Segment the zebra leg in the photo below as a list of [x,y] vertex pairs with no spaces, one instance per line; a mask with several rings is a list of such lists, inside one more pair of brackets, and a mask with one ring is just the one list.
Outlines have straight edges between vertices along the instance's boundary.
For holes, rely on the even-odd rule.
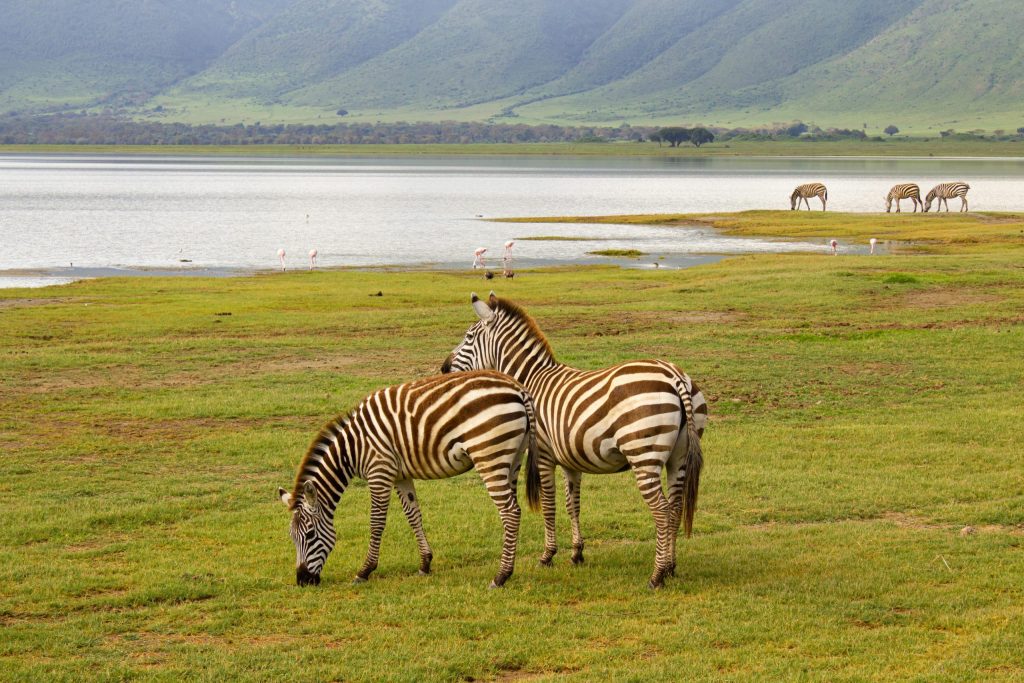
[[822,210],[825,211],[826,209],[826,199],[822,196],[818,198],[820,198],[822,205]]
[[668,554],[672,516],[672,510],[663,492],[661,479],[662,461],[641,455],[628,459],[635,475],[640,492],[652,513],[656,528],[656,546],[655,567],[647,586],[652,589],[662,588],[664,577],[669,567]]
[[553,558],[557,551],[555,516],[555,461],[546,451],[541,451],[538,455],[539,459],[538,464],[541,482],[541,505],[545,530],[545,548],[539,559],[541,565],[550,566]]
[[379,470],[370,474],[367,479],[371,500],[370,529],[371,533],[369,549],[365,563],[356,575],[355,583],[365,582],[378,565],[380,545],[384,529],[393,486],[394,473]]
[[521,517],[521,510],[517,498],[517,481],[510,473],[505,478],[485,479],[488,492],[498,510],[504,529],[502,553],[499,572],[492,581],[489,588],[493,589],[502,587],[513,573],[518,536]]
[[966,195],[962,196],[961,195],[962,205],[961,212],[966,212],[969,210]]
[[678,532],[682,519],[683,514],[686,470],[683,464],[686,452],[687,440],[685,431],[682,431],[677,440],[666,468],[666,482],[668,489],[668,498],[671,515],[669,527],[670,535],[670,540],[668,552],[668,566],[666,570],[666,575],[675,577],[676,561],[676,548]]
[[413,482],[411,479],[395,482],[395,489],[409,523],[416,537],[421,561],[420,562],[419,575],[429,575],[431,571],[431,564],[433,556],[422,525],[422,518],[419,504],[416,498]]
[[901,213],[901,209],[900,204],[901,199],[897,198],[896,203],[896,214]]
[[579,524],[581,480],[581,473],[563,467],[562,470],[565,476],[566,509],[571,521],[573,550],[571,560],[574,565],[578,565],[584,562],[583,552],[584,543]]

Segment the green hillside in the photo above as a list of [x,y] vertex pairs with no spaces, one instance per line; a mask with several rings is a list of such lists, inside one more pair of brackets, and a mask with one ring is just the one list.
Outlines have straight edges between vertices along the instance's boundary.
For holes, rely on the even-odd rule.
[[0,25],[0,112],[109,108],[127,115],[193,122],[285,122],[334,120],[342,107],[354,121],[514,120],[525,123],[614,124],[702,123],[732,126],[754,125],[798,119],[826,126],[881,128],[893,122],[905,132],[1015,128],[1024,125],[1024,51],[1019,40],[1024,24],[1018,0],[519,0],[153,0],[125,5],[115,0],[11,0]]

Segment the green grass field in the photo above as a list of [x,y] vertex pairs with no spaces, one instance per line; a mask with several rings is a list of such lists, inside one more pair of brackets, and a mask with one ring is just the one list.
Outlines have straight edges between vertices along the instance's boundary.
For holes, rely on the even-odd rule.
[[707,144],[699,148],[691,146],[673,148],[649,143],[404,144],[314,145],[242,145],[238,146],[168,145],[0,145],[0,154],[40,153],[59,154],[131,154],[220,156],[378,156],[455,155],[535,155],[600,157],[605,156],[633,156],[679,158],[774,156],[821,157],[1024,157],[1024,141],[1003,141],[972,139],[898,138],[882,141],[817,141],[795,140],[752,141],[734,140]]
[[[393,505],[378,571],[366,585],[350,583],[367,550],[369,506],[366,486],[351,487],[339,507],[337,546],[316,589],[295,587],[294,552],[275,487],[290,485],[305,448],[321,424],[375,387],[433,373],[473,319],[468,292],[492,285],[467,273],[301,272],[223,279],[158,278],[104,279],[39,290],[0,290],[0,557],[0,669],[5,680],[201,679],[401,681],[444,680],[1008,681],[1024,679],[1024,359],[1024,242],[1007,232],[965,242],[938,237],[921,253],[893,256],[757,255],[677,272],[601,268],[524,271],[497,291],[531,310],[562,361],[590,369],[637,356],[677,361],[712,400],[695,536],[679,543],[679,575],[658,592],[645,589],[654,554],[654,526],[629,474],[584,477],[582,522],[589,549],[584,567],[569,565],[567,516],[558,511],[560,552],[550,570],[536,565],[543,537],[540,515],[524,512],[517,571],[503,591],[485,590],[500,557],[500,521],[476,474],[417,486],[434,555],[434,575],[420,578],[414,539],[398,507]],[[812,214],[757,214],[762,234],[795,233]],[[859,220],[832,214],[831,236],[858,238]],[[938,217],[930,229],[940,232],[963,217]]]

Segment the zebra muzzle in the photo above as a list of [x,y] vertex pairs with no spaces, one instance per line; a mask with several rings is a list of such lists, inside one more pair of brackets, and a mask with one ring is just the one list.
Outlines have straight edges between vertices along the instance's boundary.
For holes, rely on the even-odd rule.
[[320,575],[310,572],[305,565],[303,565],[297,568],[296,575],[297,585],[303,587],[309,585],[319,585],[321,580]]

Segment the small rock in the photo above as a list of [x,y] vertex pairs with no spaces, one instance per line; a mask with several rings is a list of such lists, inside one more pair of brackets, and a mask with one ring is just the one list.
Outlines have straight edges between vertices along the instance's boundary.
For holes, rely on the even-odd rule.
[[975,528],[969,525],[962,528],[960,532],[960,536],[967,536],[975,533]]

